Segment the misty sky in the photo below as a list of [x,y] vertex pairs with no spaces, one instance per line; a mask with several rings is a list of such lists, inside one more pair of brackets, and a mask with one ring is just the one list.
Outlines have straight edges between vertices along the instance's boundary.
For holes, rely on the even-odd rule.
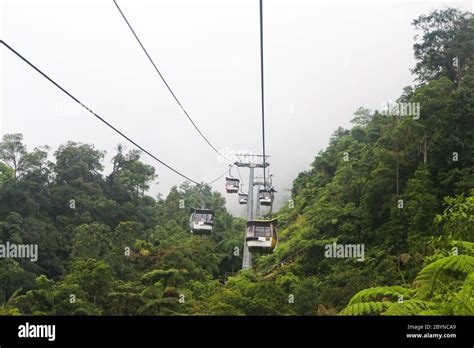
[[[414,31],[410,22],[421,14],[451,6],[472,12],[473,2],[425,1],[421,2],[393,1],[286,1],[264,0],[265,77],[267,150],[279,202],[289,198],[288,189],[299,172],[307,169],[317,153],[327,145],[330,135],[340,126],[348,128],[354,112],[360,105],[373,109],[400,96],[403,87],[413,83],[409,69],[415,65],[412,50]],[[196,181],[210,181],[224,172],[227,166],[197,134],[153,69],[111,0],[77,1],[0,1],[0,37],[96,112],[164,161]],[[259,0],[234,1],[166,0],[118,0],[119,4],[152,57],[185,108],[203,132],[219,150],[227,154],[235,151],[261,153],[259,18]],[[54,149],[69,140],[93,144],[99,149],[106,150],[106,173],[111,169],[110,160],[118,143],[126,143],[122,138],[79,107],[55,87],[2,46],[0,50],[0,133],[22,133],[29,149],[46,143]],[[182,179],[143,154],[142,161],[155,166],[159,176],[148,194],[167,194],[171,186],[182,183]],[[243,213],[235,195],[224,194],[224,180],[219,180],[212,186],[226,197],[228,209],[237,214]],[[242,169],[242,174],[247,184],[249,171]]]

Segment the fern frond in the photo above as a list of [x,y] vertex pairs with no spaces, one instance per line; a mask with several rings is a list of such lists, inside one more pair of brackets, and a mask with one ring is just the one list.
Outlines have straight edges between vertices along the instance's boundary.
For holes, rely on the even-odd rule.
[[391,305],[385,312],[381,313],[381,315],[387,315],[387,316],[391,315],[400,316],[421,315],[421,313],[424,313],[438,309],[435,303],[428,301],[418,300],[414,299],[410,299],[402,302],[396,302]]
[[378,315],[392,305],[394,303],[387,301],[381,302],[372,302],[356,303],[348,306],[341,311],[339,315],[351,316],[370,315]]
[[455,293],[452,300],[449,305],[451,310],[450,315],[474,315],[474,271],[472,271],[466,278],[462,286],[461,291]]
[[467,276],[463,284],[463,291],[468,289],[469,288],[473,289],[474,287],[474,270],[467,275]]
[[12,293],[12,294],[9,298],[3,305],[4,308],[6,308],[10,306],[14,299],[18,297],[19,294],[23,289],[24,288],[20,287]]
[[464,275],[464,277],[470,273],[474,268],[474,257],[466,255],[455,255],[440,259],[428,265],[422,269],[415,279],[414,286],[417,292],[416,296],[421,299],[430,299],[438,286],[442,285],[440,278],[442,274],[448,274],[454,276]]
[[465,254],[472,256],[474,256],[474,242],[462,241],[456,240],[451,242],[451,245],[458,248],[460,253]]
[[353,296],[348,305],[352,305],[357,303],[373,301],[380,301],[384,298],[388,298],[391,300],[398,300],[399,296],[402,295],[404,299],[412,297],[412,290],[405,288],[401,286],[385,286],[381,287],[374,287],[362,290]]

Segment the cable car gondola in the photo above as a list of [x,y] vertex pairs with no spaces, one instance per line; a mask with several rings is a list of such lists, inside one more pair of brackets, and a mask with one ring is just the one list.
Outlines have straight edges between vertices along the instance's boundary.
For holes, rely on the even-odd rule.
[[229,193],[236,193],[239,191],[240,185],[240,180],[236,178],[226,177],[226,186],[225,184],[226,192]]
[[273,201],[273,198],[275,190],[273,188],[271,189],[260,189],[258,194],[258,198],[261,205],[266,206],[271,206]]
[[277,219],[271,220],[252,220],[247,222],[246,241],[248,247],[250,252],[267,253],[272,253],[275,249],[278,243],[277,230],[276,231]]
[[211,234],[213,229],[213,224],[214,214],[212,210],[206,209],[193,209],[190,219],[190,224],[189,222],[191,233],[199,235],[204,234]]
[[239,201],[239,204],[247,204],[248,202],[248,194],[243,193],[239,193],[238,197]]

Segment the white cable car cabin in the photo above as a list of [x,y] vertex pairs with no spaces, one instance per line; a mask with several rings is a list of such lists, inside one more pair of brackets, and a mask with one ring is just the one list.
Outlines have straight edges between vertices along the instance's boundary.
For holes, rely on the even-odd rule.
[[206,209],[193,209],[191,214],[189,226],[190,226],[191,233],[199,235],[206,234],[211,234],[213,229],[213,224],[214,214],[212,210]]
[[265,206],[269,206],[272,204],[273,200],[273,194],[272,190],[262,189],[260,189],[258,194],[258,198],[261,205]]
[[271,220],[252,220],[247,222],[246,243],[248,247],[250,252],[265,253],[272,253],[275,249],[278,243],[277,230],[276,231],[277,219]]
[[239,194],[239,198],[238,196],[239,202],[239,204],[247,204],[248,202],[248,194],[240,193]]
[[236,193],[239,191],[240,185],[240,180],[236,178],[234,178],[226,177],[226,186],[225,184],[226,192],[229,193]]

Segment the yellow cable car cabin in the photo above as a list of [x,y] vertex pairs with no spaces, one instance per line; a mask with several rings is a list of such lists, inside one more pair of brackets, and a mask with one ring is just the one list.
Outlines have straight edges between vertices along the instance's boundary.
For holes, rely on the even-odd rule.
[[214,214],[212,210],[206,209],[193,209],[191,215],[189,224],[191,233],[199,235],[211,234],[213,229],[214,221]]
[[278,241],[276,226],[278,221],[274,219],[272,220],[252,220],[247,222],[246,241],[248,247],[250,252],[265,253],[272,253],[275,249],[277,245]]
[[226,186],[225,184],[226,192],[229,193],[236,193],[239,191],[240,185],[240,180],[236,178],[234,178],[226,177]]

